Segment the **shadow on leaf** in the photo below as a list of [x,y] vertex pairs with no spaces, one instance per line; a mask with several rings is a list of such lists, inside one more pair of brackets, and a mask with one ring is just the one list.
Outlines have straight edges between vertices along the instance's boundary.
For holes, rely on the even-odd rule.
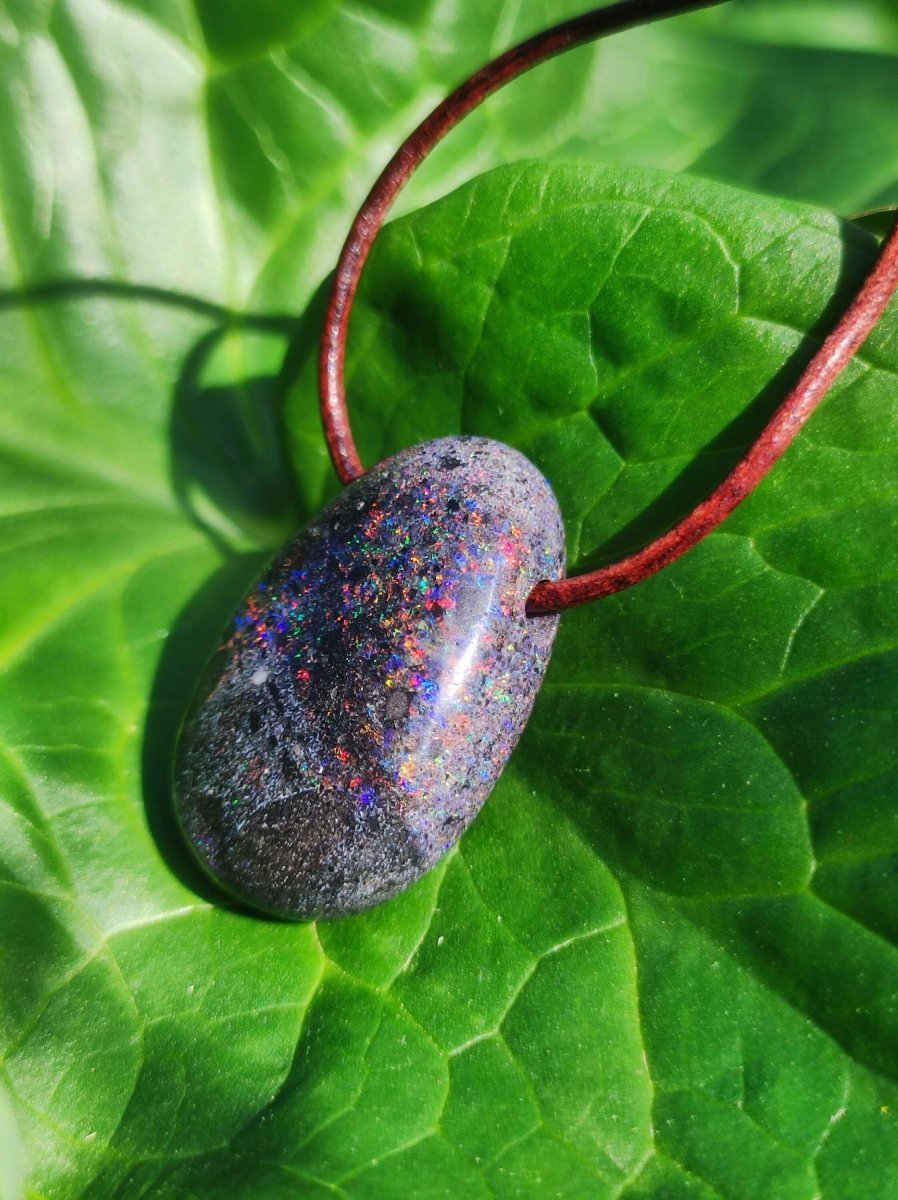
[[[206,877],[191,857],[174,817],[171,793],[171,768],[180,725],[201,674],[235,608],[276,547],[302,522],[302,508],[283,430],[283,361],[288,344],[297,335],[298,319],[286,315],[241,313],[195,296],[151,285],[134,285],[106,279],[58,279],[0,293],[0,308],[36,307],[97,297],[123,302],[157,304],[177,308],[213,322],[184,358],[174,389],[169,428],[170,468],[173,493],[185,514],[212,541],[224,560],[172,623],[148,697],[142,764],[143,790],[149,829],[167,865],[184,885],[211,902],[236,907]],[[242,361],[240,338],[275,339],[272,349],[278,360],[277,370],[235,378],[234,364]]]

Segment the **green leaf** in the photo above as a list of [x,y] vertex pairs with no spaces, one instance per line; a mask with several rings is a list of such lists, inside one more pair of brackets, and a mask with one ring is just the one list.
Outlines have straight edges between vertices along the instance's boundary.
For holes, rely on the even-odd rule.
[[[639,589],[564,616],[554,662],[530,728],[504,780],[446,872],[434,925],[392,990],[454,1059],[497,1041],[525,1075],[543,1118],[518,1124],[513,1153],[479,1157],[536,1195],[547,1125],[596,1172],[591,1184],[562,1168],[571,1194],[680,1195],[852,1197],[859,1174],[891,1196],[895,1142],[889,1121],[896,1098],[894,862],[895,674],[896,317],[894,309],[786,459],[718,534]],[[732,193],[691,179],[536,164],[495,173],[394,227],[375,254],[354,321],[351,404],[370,460],[415,437],[462,428],[504,437],[528,452],[557,483],[576,567],[628,550],[669,524],[719,479],[772,408],[872,259],[873,239],[816,211]],[[478,965],[476,998],[448,984],[467,977],[455,955],[464,952]],[[486,941],[480,927],[492,914],[516,944]],[[518,945],[541,957],[532,977],[518,961]],[[299,421],[310,398],[306,382],[297,391]],[[751,1145],[754,1174],[744,1177],[743,1146]],[[477,1117],[459,1128],[474,1139]]]
[[5,1200],[19,1200],[23,1192],[24,1178],[24,1165],[14,1112],[5,1091],[0,1091],[0,1199]]
[[[565,618],[549,680],[519,752],[460,850],[405,896],[361,918],[315,927],[279,925],[230,908],[197,876],[170,820],[167,773],[179,718],[203,662],[265,555],[333,489],[308,381],[319,319],[312,304],[354,207],[388,152],[448,87],[499,47],[581,7],[574,4],[325,3],[199,4],[175,0],[5,0],[0,14],[0,355],[5,399],[0,424],[0,1085],[15,1114],[0,1113],[0,1188],[37,1197],[570,1196],[885,1197],[896,1195],[894,740],[895,317],[764,487],[715,537],[644,587]],[[582,50],[499,96],[438,151],[404,201],[410,209],[490,165],[522,156],[589,155],[614,169],[545,163],[498,172],[396,226],[379,246],[352,330],[352,404],[365,456],[459,428],[500,436],[525,450],[551,475],[566,514],[573,566],[586,566],[642,542],[683,511],[735,459],[869,263],[873,240],[821,212],[629,167],[646,163],[695,170],[852,210],[887,201],[895,182],[895,49],[887,5],[869,3],[847,33],[843,7],[814,3],[814,21],[756,0]],[[286,422],[279,370],[298,328]]]

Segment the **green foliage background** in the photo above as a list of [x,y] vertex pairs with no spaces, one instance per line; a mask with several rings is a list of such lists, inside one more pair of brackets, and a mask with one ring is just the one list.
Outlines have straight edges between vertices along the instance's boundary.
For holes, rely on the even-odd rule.
[[[484,812],[450,857],[406,895],[364,916],[317,927],[277,924],[231,909],[198,878],[170,823],[167,770],[179,718],[202,662],[262,561],[335,490],[315,413],[312,373],[323,283],[355,205],[401,136],[465,73],[514,40],[583,7],[563,0],[351,0],[0,0],[0,665],[0,1194],[4,1199],[432,1197],[823,1200],[898,1197],[898,315],[893,309],[784,462],[717,535],[641,588],[565,616],[550,674],[525,737]],[[834,216],[898,202],[898,14],[892,0],[737,0],[725,8],[630,33],[541,68],[467,120],[414,181],[366,276],[351,339],[351,402],[366,462],[428,436],[462,430],[501,437],[529,454],[553,480],[566,517],[572,570],[605,560],[657,534],[719,479],[772,409],[874,257],[873,235]]]

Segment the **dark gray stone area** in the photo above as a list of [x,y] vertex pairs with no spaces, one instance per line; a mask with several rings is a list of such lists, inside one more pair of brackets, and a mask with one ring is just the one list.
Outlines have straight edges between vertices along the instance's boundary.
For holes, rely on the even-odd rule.
[[181,825],[201,864],[222,886],[243,900],[270,913],[301,919],[338,916],[360,911],[401,892],[438,861],[479,811],[526,723],[551,650],[558,617],[525,617],[524,604],[534,583],[563,574],[564,546],[560,515],[549,485],[523,456],[499,443],[479,438],[450,438],[405,450],[352,484],[277,556],[237,613],[198,691],[182,732],[175,765],[175,805]]

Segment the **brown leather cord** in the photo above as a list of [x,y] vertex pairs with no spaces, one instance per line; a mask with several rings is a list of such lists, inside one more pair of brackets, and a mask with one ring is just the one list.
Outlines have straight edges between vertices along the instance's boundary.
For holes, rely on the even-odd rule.
[[537,584],[526,601],[529,614],[554,612],[612,594],[642,581],[679,557],[719,525],[756,486],[779,459],[873,329],[898,287],[898,224],[897,220],[873,269],[850,306],[749,450],[717,488],[670,530],[639,551],[595,571],[556,582],[546,581]]
[[[639,24],[720,4],[726,0],[620,0],[614,4],[592,11],[548,29],[500,55],[455,89],[408,137],[384,169],[354,219],[339,259],[329,297],[319,362],[320,401],[326,441],[338,476],[345,484],[365,473],[353,439],[346,403],[344,371],[349,318],[361,273],[372,245],[395,198],[419,164],[458,122],[502,86],[548,59],[574,47]],[[898,226],[896,222],[873,271],[850,306],[749,451],[723,482],[682,521],[643,549],[599,570],[555,582],[545,580],[532,589],[526,609],[531,614],[555,612],[628,588],[670,563],[714,529],[753,489],[778,460],[875,325],[898,286]]]

